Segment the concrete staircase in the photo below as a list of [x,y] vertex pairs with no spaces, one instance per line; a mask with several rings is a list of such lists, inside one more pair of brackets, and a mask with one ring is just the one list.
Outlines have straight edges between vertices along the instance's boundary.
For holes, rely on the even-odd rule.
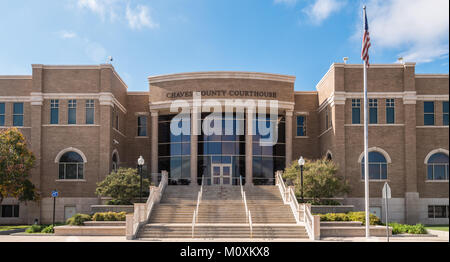
[[[245,206],[243,202],[239,186],[204,186],[203,195],[198,214],[198,219],[195,225],[194,237],[202,239],[250,238],[250,229],[245,212]],[[190,186],[168,186],[160,203],[155,206],[150,217],[148,225],[143,226],[138,234],[138,239],[192,238],[192,220],[200,187]],[[253,227],[252,238],[265,239],[271,239],[280,238],[293,239],[308,238],[304,227],[296,224],[295,219],[289,206],[284,205],[278,188],[274,186],[253,186],[245,188],[248,206],[252,213]]]

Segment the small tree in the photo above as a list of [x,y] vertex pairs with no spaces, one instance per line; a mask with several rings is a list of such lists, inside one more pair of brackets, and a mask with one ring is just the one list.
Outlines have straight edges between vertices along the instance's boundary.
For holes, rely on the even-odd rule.
[[[319,203],[323,202],[323,198],[330,198],[349,192],[349,187],[344,180],[336,175],[338,169],[334,162],[324,159],[321,159],[313,161],[307,159],[303,168],[304,186],[303,192],[305,197],[312,198],[314,203]],[[300,194],[300,190],[301,186],[299,177],[300,173],[300,167],[296,161],[294,161],[291,166],[287,167],[282,177],[287,181],[287,183],[295,186],[296,190],[296,194]]]
[[[140,178],[138,174],[136,169],[128,168],[120,168],[116,171],[114,171],[109,175],[102,181],[97,184],[96,194],[100,196],[104,196],[111,197],[115,200],[119,200],[116,202],[131,204],[131,201],[134,197],[139,196],[140,186]],[[143,178],[142,183],[144,191],[150,184],[148,179]]]
[[33,166],[35,159],[34,155],[27,147],[25,137],[15,128],[11,128],[0,132],[0,205],[5,197],[12,197],[16,198],[20,201],[33,201],[37,200],[39,196],[35,187],[29,179],[28,179],[30,171]]

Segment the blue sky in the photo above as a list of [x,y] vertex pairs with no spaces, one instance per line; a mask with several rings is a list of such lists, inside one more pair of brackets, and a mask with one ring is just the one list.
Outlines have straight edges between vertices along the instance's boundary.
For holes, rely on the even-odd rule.
[[151,75],[199,71],[230,70],[263,72],[296,75],[295,90],[315,90],[315,86],[333,62],[341,62],[344,56],[349,57],[349,63],[360,63],[362,5],[367,4],[370,31],[372,38],[371,63],[394,63],[400,55],[408,62],[417,62],[416,73],[448,73],[449,0],[212,0],[16,0],[0,0],[0,75],[31,74],[31,64],[99,64],[105,62],[108,55],[113,57],[113,65],[132,91],[148,90],[147,77]]

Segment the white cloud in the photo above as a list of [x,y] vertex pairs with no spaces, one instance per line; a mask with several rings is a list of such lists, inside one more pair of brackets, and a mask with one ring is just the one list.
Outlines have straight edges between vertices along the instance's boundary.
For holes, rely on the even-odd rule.
[[449,45],[448,41],[449,33],[449,0],[370,0],[367,6],[367,12],[372,43],[372,48],[398,48],[403,49],[398,55],[403,56],[405,61],[416,62],[430,62],[436,59],[444,57],[449,53]]
[[159,28],[159,24],[155,23],[149,13],[149,8],[145,6],[139,5],[138,5],[135,10],[134,10],[128,6],[127,5],[126,12],[126,18],[131,29],[140,29],[144,27],[147,27],[151,29]]
[[69,39],[77,37],[77,34],[73,32],[64,30],[59,32],[59,36],[64,39]]
[[79,8],[83,9],[87,9],[100,16],[102,20],[105,20],[105,16],[109,16],[110,20],[112,21],[117,17],[115,9],[117,8],[116,6],[117,0],[77,0],[77,4]]
[[335,0],[317,0],[312,4],[303,9],[303,12],[305,12],[309,18],[312,23],[317,25],[321,23],[331,15],[331,14],[336,12],[340,10],[345,4],[343,1]]
[[296,4],[297,2],[297,0],[274,0],[274,3],[277,4],[284,4],[292,6]]

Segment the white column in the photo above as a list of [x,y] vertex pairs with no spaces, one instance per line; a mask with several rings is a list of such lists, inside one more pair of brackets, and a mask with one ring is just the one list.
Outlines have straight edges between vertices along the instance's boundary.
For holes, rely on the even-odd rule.
[[[154,174],[158,173],[158,111],[151,111],[151,173]],[[157,180],[157,176],[156,181],[152,181],[156,184]]]
[[198,185],[197,181],[198,159],[198,135],[197,137],[198,131],[198,108],[192,108],[191,111],[191,134],[190,141],[191,145],[190,160],[190,165],[191,181],[190,186],[194,186]]
[[245,166],[246,164],[245,173],[245,185],[253,185],[253,169],[252,165],[253,161],[252,143],[253,141],[252,137],[253,133],[253,116],[254,112],[255,112],[253,108],[247,108],[246,128],[245,139]]
[[288,167],[291,165],[292,159],[292,123],[293,111],[291,110],[286,110],[285,121],[285,142],[286,140],[285,148],[286,152],[285,153],[286,167]]

